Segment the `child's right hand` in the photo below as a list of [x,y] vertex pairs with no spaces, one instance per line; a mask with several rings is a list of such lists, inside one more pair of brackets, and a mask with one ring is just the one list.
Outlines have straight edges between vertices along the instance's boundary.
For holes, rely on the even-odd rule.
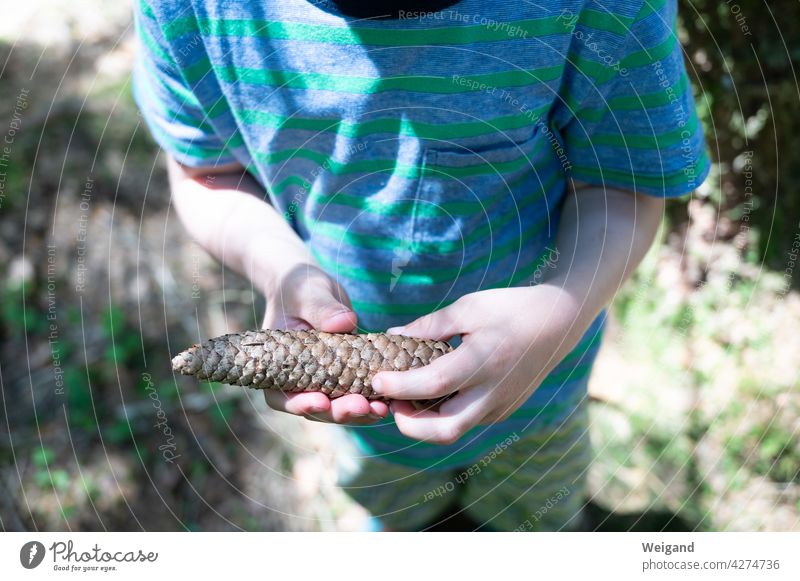
[[[235,165],[201,168],[190,168],[170,159],[170,181],[176,210],[194,239],[225,264],[247,277],[266,295],[268,306],[263,328],[292,329],[312,328],[329,332],[352,332],[356,325],[356,317],[345,291],[315,264],[309,250],[283,217],[265,199],[263,188],[241,166]],[[266,402],[274,409],[320,421],[357,424],[370,424],[389,414],[388,406],[382,402],[369,402],[363,396],[354,394],[331,400],[322,393],[287,394],[265,389]]]
[[[266,290],[267,309],[263,327],[275,329],[314,329],[334,333],[346,333],[355,331],[357,319],[345,290],[316,266],[305,264],[292,269],[278,281],[274,288]],[[386,416],[390,410],[384,402],[371,402],[356,393],[331,400],[324,394],[316,392],[290,394],[273,390],[264,390],[266,402],[272,409],[305,417],[311,420],[344,424],[371,424]]]

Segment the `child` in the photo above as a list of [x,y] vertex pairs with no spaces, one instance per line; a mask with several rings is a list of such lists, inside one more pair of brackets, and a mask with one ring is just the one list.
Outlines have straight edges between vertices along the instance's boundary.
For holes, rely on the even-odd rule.
[[[141,47],[135,71],[134,95],[155,138],[168,154],[174,207],[188,230],[209,252],[248,277],[267,298],[266,328],[316,328],[331,332],[385,331],[435,339],[460,338],[460,347],[423,370],[378,374],[373,385],[392,405],[351,395],[331,401],[321,394],[265,394],[271,408],[344,426],[358,452],[343,460],[342,485],[388,529],[422,529],[448,508],[458,507],[487,530],[554,530],[579,528],[583,486],[590,459],[585,386],[600,337],[604,307],[645,254],[659,226],[665,198],[687,194],[703,181],[709,165],[675,29],[676,0],[566,0],[544,4],[506,0],[348,2],[297,0],[236,2],[140,0],[136,20]],[[436,411],[417,412],[409,401],[455,394]]]

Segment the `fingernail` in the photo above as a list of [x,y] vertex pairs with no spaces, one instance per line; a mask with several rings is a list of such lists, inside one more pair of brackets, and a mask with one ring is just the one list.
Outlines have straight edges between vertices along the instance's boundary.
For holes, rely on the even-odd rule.
[[404,326],[397,326],[399,327],[394,327],[387,329],[386,333],[388,334],[395,335],[399,335],[403,334],[404,328]]
[[373,392],[381,395],[383,386],[382,385],[382,381],[378,375],[377,377],[373,378],[372,382],[371,383]]

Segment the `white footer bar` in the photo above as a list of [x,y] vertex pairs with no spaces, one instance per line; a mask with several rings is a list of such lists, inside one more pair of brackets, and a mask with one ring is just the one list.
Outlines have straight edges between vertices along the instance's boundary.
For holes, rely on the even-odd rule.
[[100,579],[119,580],[166,579],[181,575],[199,575],[198,580],[225,575],[222,581],[286,579],[285,574],[320,581],[344,581],[393,579],[426,580],[434,576],[443,579],[478,578],[490,581],[527,578],[576,579],[579,574],[585,578],[642,579],[800,579],[800,533],[258,533],[0,533],[0,579]]

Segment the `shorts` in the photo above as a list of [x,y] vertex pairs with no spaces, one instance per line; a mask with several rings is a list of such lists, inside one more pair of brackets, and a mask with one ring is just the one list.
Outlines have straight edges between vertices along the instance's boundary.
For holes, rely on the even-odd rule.
[[408,467],[375,458],[349,456],[349,468],[340,469],[339,485],[346,493],[370,512],[380,525],[372,528],[400,531],[418,531],[434,524],[436,518],[447,512],[461,512],[478,524],[478,530],[511,531],[543,531],[580,530],[583,526],[583,508],[586,498],[585,485],[592,454],[589,440],[587,403],[585,399],[561,423],[544,427],[533,426],[523,433],[510,435],[474,463],[457,469],[441,471]]

